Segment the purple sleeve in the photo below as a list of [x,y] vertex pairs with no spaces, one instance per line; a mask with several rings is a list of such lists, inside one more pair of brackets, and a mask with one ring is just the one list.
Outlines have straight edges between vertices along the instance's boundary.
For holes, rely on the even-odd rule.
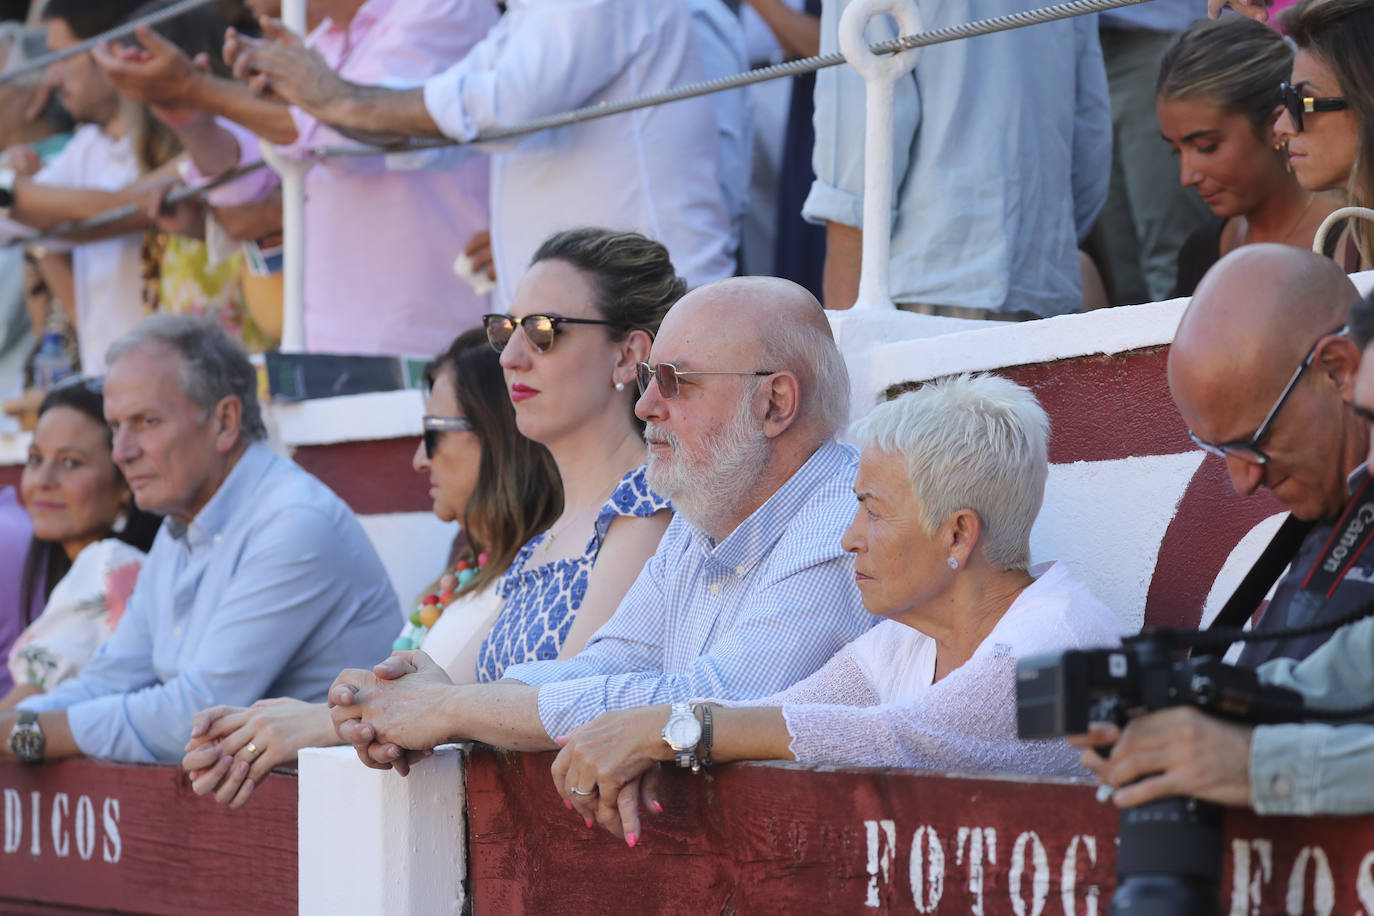
[[[42,608],[42,582],[37,583],[35,598],[27,615],[21,605],[22,574],[32,535],[32,531],[27,514],[19,504],[13,487],[0,488],[0,583],[5,583],[0,589],[0,651],[6,659],[13,644],[25,627],[27,620],[37,615]],[[0,664],[0,695],[8,691],[13,683],[7,665]]]

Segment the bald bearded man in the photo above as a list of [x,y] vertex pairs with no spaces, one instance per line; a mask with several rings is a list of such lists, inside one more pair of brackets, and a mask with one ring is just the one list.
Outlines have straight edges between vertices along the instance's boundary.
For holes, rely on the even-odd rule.
[[[1241,247],[1217,263],[1204,277],[1181,321],[1169,355],[1168,378],[1174,401],[1198,446],[1224,459],[1236,491],[1246,496],[1264,486],[1299,519],[1316,523],[1301,545],[1257,627],[1266,630],[1332,620],[1374,599],[1374,550],[1367,545],[1352,561],[1339,564],[1340,575],[1310,573],[1323,564],[1325,547],[1353,495],[1366,485],[1365,454],[1369,446],[1369,423],[1353,408],[1353,388],[1361,354],[1341,329],[1359,294],[1342,270],[1328,258],[1287,245],[1259,244]],[[1329,637],[1321,634],[1247,645],[1239,663],[1250,668],[1276,657],[1305,658]],[[1367,495],[1374,504],[1374,485]]]

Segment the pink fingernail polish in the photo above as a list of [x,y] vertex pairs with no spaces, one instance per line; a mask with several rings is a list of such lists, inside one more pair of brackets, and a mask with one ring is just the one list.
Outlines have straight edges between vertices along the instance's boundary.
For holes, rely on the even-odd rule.
[[662,805],[659,801],[655,800],[650,804],[657,813],[663,813],[664,809]]
[[631,848],[635,847],[637,842],[637,834],[631,833],[626,835],[626,839],[627,845]]
[[588,828],[593,827],[593,820],[590,818],[585,818],[585,823]]
[[571,802],[566,800],[564,800],[565,807],[570,810],[574,807],[573,806]]

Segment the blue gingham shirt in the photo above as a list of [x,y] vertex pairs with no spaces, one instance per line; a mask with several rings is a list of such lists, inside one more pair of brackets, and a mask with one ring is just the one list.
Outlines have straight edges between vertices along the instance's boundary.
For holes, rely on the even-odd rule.
[[321,482],[259,442],[249,446],[216,492],[188,526],[165,519],[117,629],[78,676],[20,705],[38,711],[66,709],[73,736],[84,755],[137,761],[180,760],[195,712],[215,704],[248,705],[264,697],[288,696],[319,703],[342,668],[368,666],[387,656],[401,620],[399,603],[375,549],[350,509]]
[[538,702],[542,724],[550,736],[563,735],[607,710],[679,701],[701,696],[742,700],[768,696],[810,675],[847,643],[879,620],[864,609],[854,578],[853,558],[840,547],[841,535],[852,520],[856,505],[852,490],[858,455],[852,447],[828,440],[776,493],[717,545],[678,515],[668,527],[657,549],[613,615],[576,658],[511,665],[504,677],[539,687]]

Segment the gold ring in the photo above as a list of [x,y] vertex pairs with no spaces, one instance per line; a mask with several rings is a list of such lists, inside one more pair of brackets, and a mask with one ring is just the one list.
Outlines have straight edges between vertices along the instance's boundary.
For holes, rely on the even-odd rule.
[[250,742],[245,749],[250,755],[256,755],[257,751],[256,745]]

